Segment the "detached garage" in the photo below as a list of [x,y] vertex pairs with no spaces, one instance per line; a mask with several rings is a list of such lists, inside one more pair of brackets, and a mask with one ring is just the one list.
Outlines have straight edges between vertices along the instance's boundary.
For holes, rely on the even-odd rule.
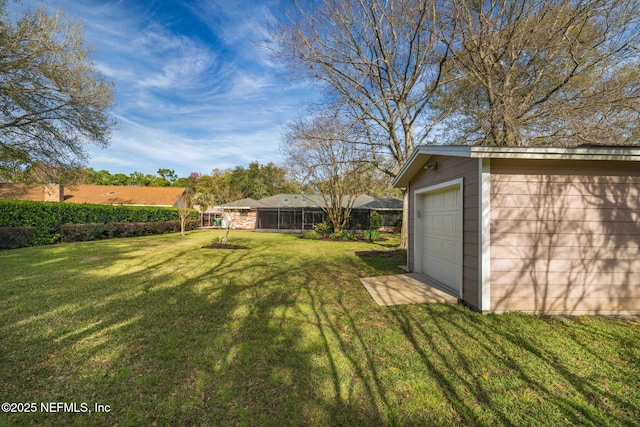
[[408,269],[439,285],[473,308],[487,312],[522,311],[540,313],[593,314],[640,314],[640,147],[522,148],[451,146],[421,146],[415,151],[394,180],[394,186],[404,188],[409,192],[409,226]]

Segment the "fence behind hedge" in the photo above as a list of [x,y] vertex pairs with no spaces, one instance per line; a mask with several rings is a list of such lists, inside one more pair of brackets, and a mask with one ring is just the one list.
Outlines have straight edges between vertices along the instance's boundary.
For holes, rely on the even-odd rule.
[[36,233],[30,244],[35,245],[55,243],[60,240],[60,227],[65,224],[120,223],[174,221],[180,219],[176,208],[164,207],[130,206],[118,206],[25,201],[0,200],[0,227],[36,227]]

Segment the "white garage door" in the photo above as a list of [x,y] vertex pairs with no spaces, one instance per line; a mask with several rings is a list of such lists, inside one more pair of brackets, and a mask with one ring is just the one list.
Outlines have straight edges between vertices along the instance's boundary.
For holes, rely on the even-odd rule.
[[449,288],[457,294],[460,293],[462,281],[462,199],[460,195],[460,185],[456,185],[424,194],[422,202],[423,221],[422,226],[422,273],[436,280]]

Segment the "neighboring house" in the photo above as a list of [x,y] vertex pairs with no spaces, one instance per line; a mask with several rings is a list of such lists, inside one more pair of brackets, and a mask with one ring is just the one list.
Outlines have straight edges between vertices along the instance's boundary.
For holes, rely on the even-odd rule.
[[[228,226],[232,229],[255,230],[256,222],[256,209],[265,205],[261,202],[251,198],[246,198],[222,205],[218,205],[210,208],[204,213],[204,222],[210,225],[223,226],[226,228]],[[218,220],[218,222],[213,221]]]
[[66,187],[58,184],[38,184],[6,183],[0,185],[0,199],[77,203],[113,205],[178,207],[186,188],[168,187],[118,186],[86,185],[71,185]]
[[468,305],[483,312],[501,312],[513,310],[542,313],[594,314],[639,314],[640,307],[640,147],[516,148],[419,146],[393,181],[394,186],[407,189],[409,193],[409,217],[408,268],[446,287]]
[[[325,203],[320,195],[290,194],[280,194],[261,199],[260,202],[264,205],[257,208],[256,230],[261,231],[298,232],[313,229],[315,225],[325,220],[326,215],[323,209]],[[368,229],[370,209],[361,209],[359,207],[375,200],[372,196],[360,195],[355,199],[351,213],[351,219],[347,225],[347,229],[357,230]],[[343,202],[344,207],[347,202],[346,198]]]
[[[280,194],[257,200],[246,198],[220,206],[211,207],[204,213],[203,222],[205,226],[224,226],[228,225],[233,229],[239,229],[263,231],[296,232],[311,230],[319,223],[325,221],[326,215],[324,211],[325,204],[321,195],[291,194]],[[370,214],[374,210],[379,212],[383,217],[383,225],[389,225],[388,230],[394,230],[402,214],[402,202],[398,200],[389,198],[377,199],[367,195],[360,195],[355,198],[348,229],[361,230],[368,229]],[[223,218],[229,215],[233,216],[231,220]],[[343,206],[348,202],[344,199]]]

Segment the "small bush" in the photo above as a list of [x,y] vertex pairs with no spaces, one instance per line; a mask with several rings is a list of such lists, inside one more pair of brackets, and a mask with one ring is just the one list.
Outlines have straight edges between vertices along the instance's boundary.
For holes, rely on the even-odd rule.
[[377,212],[374,211],[371,215],[370,220],[370,229],[373,230],[378,230],[382,225],[382,219],[381,215]]
[[325,221],[325,222],[320,223],[316,224],[314,231],[322,236],[329,236],[333,231],[333,227],[330,223]]
[[37,230],[35,227],[0,227],[0,249],[13,249],[32,245],[35,239]]
[[[180,231],[180,221],[162,221],[160,222],[113,223],[103,224],[68,224],[60,227],[62,241],[69,242],[74,242],[98,240],[103,239],[129,237],[142,236]],[[189,220],[186,225],[186,230],[193,230],[197,228],[198,224],[198,220]]]
[[330,239],[335,240],[356,240],[357,238],[355,234],[345,231],[340,232],[342,233],[331,233],[329,236]]
[[376,230],[370,230],[368,231],[364,231],[363,234],[363,238],[370,241],[374,241],[380,238],[380,232]]
[[106,224],[68,224],[60,227],[60,232],[62,241],[67,242],[75,242],[88,241],[106,238]]
[[353,233],[345,231],[344,231],[340,234],[340,238],[342,239],[351,240],[356,240],[357,238],[357,236]]
[[322,237],[321,235],[314,231],[311,231],[303,233],[302,238],[306,239],[317,240],[321,239]]

